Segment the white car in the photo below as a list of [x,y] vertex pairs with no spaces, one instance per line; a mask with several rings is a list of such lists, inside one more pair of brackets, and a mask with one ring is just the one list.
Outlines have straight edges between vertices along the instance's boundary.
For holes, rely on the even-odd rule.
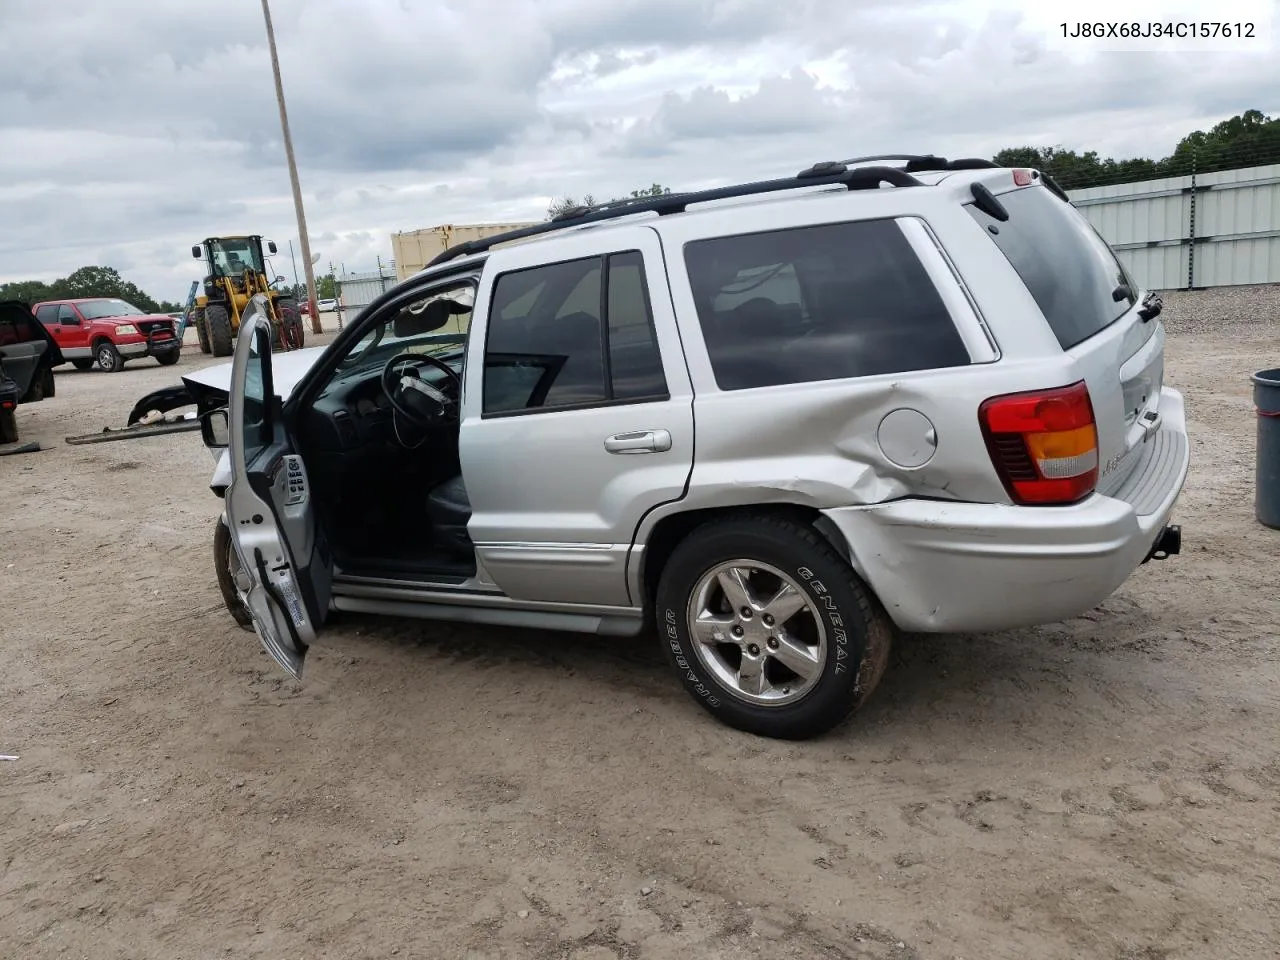
[[320,299],[317,304],[319,312],[329,312],[338,310],[339,305],[337,299]]
[[206,441],[221,458],[212,486],[226,500],[217,569],[230,609],[295,677],[331,609],[633,637],[658,635],[689,695],[722,722],[766,736],[807,737],[832,728],[865,701],[881,677],[895,630],[932,633],[1004,630],[1071,618],[1092,610],[1148,560],[1180,552],[1181,530],[1169,521],[1188,472],[1189,446],[1181,394],[1162,385],[1165,338],[1158,297],[1145,296],[1103,240],[1049,179],[1033,171],[925,156],[888,166],[883,157],[817,165],[791,178],[646,199],[459,245],[370,304],[328,347],[273,356],[262,304],[247,312],[233,363],[185,377],[203,412]]

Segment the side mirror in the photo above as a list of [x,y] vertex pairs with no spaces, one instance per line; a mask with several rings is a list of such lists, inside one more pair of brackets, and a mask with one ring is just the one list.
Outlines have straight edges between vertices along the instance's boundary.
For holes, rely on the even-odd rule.
[[206,413],[201,416],[201,431],[203,440],[206,446],[211,449],[219,449],[226,448],[229,444],[229,427],[228,412],[226,408],[219,408]]
[[56,322],[63,325],[80,325],[80,319],[75,316],[71,316],[67,317],[60,317]]
[[191,247],[192,257],[195,259],[200,259],[202,256],[202,248],[198,245],[194,245]]
[[277,246],[274,241],[268,241],[268,249],[271,254],[277,253]]

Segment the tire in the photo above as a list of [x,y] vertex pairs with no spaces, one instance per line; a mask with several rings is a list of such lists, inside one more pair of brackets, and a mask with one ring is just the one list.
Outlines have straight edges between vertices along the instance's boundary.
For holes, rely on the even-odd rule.
[[92,369],[96,362],[91,358],[72,359],[71,362],[75,369],[82,371],[87,371]]
[[234,349],[234,339],[228,311],[223,305],[211,304],[205,308],[205,330],[214,356],[219,357],[231,356]]
[[155,354],[155,358],[161,366],[170,366],[176,364],[180,358],[180,350],[174,350]]
[[94,364],[100,371],[111,373],[118,372],[124,368],[124,360],[111,342],[106,340],[102,340],[94,345]]
[[296,301],[291,298],[281,298],[276,305],[277,313],[281,321],[281,337],[285,349],[291,350],[300,349],[304,346],[305,339],[304,328]]
[[225,605],[236,623],[245,630],[254,630],[251,616],[240,599],[234,580],[233,569],[238,566],[238,558],[232,545],[229,529],[225,521],[220,518],[216,525],[214,539],[214,562],[218,585]]
[[[704,709],[731,727],[765,737],[796,740],[817,736],[838,726],[867,701],[885,672],[892,640],[892,623],[850,566],[824,538],[806,524],[777,516],[763,515],[711,522],[694,530],[674,551],[661,573],[656,598],[658,629],[670,659],[687,690]],[[729,612],[717,568],[734,584],[733,570],[753,571],[745,577],[750,617]],[[709,643],[700,643],[691,636],[689,611],[710,608],[717,614],[724,633],[707,632]],[[767,600],[779,600],[784,583],[792,590],[790,612],[779,602],[780,621],[769,625]],[[799,665],[797,671],[789,670],[783,660]],[[745,662],[757,668],[742,673]]]
[[192,322],[195,327],[199,345],[202,353],[206,354],[210,354],[212,350],[208,334],[207,327],[204,320],[204,310],[195,310],[193,317]]
[[10,444],[17,443],[19,438],[16,421],[16,410],[12,409],[0,410],[0,444]]

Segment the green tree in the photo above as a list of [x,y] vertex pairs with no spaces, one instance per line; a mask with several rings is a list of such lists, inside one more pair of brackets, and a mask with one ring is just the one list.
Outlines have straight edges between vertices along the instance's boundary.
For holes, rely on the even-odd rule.
[[1036,168],[1050,175],[1064,188],[1073,189],[1174,176],[1185,176],[1194,171],[1200,173],[1280,163],[1280,118],[1273,119],[1257,110],[1251,109],[1216,124],[1208,131],[1195,131],[1182,138],[1172,153],[1162,159],[1132,158],[1121,160],[1100,158],[1096,151],[1077,152],[1059,147],[1010,147],[996,153],[992,160],[1002,166]]
[[148,312],[171,312],[163,306],[171,306],[173,310],[181,309],[171,304],[162,305],[131,282],[124,280],[115,268],[100,266],[85,266],[74,271],[66,277],[57,279],[50,283],[36,280],[12,282],[0,285],[0,299],[16,299],[31,304],[42,300],[102,297],[123,299]]
[[649,187],[633,190],[625,197],[616,197],[608,201],[597,201],[592,194],[587,194],[579,201],[567,196],[555,201],[548,207],[546,220],[550,220],[580,206],[585,207],[603,206],[630,200],[667,195],[671,194],[671,188],[655,183]]
[[[316,277],[317,299],[336,299],[338,294],[338,283],[336,275],[332,272],[323,276]],[[305,292],[303,297],[305,300]]]

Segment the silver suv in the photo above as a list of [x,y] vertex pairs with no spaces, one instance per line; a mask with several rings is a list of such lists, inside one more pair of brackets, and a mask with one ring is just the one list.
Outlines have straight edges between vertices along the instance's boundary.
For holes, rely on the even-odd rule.
[[1181,394],[1162,385],[1165,336],[1158,310],[1059,188],[1039,172],[930,157],[892,157],[820,164],[794,177],[574,211],[556,221],[457,246],[371,304],[327,347],[273,356],[261,304],[247,313],[232,364],[184,378],[201,406],[206,441],[221,457],[212,487],[226,498],[216,560],[228,607],[295,677],[332,609],[637,638],[656,629],[683,684],[704,709],[732,726],[766,736],[805,738],[833,728],[868,698],[883,673],[893,633],[1003,630],[1075,617],[1097,606],[1147,560],[1179,552],[1180,530],[1167,522],[1187,475],[1189,452]]

